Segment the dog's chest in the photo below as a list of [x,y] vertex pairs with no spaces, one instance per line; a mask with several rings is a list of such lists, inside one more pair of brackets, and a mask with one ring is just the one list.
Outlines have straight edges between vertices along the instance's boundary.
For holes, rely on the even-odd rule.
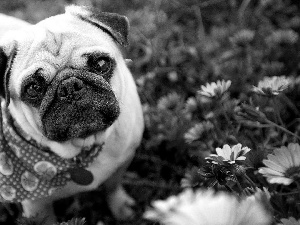
[[10,118],[7,114],[5,110],[1,110],[0,143],[0,201],[20,202],[27,199],[33,200],[39,198],[50,196],[55,191],[65,186],[70,181],[83,185],[89,185],[93,180],[93,175],[87,168],[95,161],[102,149],[103,144],[95,145],[89,149],[83,149],[79,155],[72,159],[64,159],[42,147],[32,141],[27,139],[20,135],[13,125]]
[[35,199],[52,195],[54,191],[56,191],[65,186],[70,180],[83,186],[92,183],[93,179],[93,174],[86,169],[94,160],[98,155],[100,151],[95,148],[94,153],[92,156],[82,158],[80,164],[77,162],[62,160],[55,156],[46,154],[40,154],[33,148],[21,142],[22,143],[11,142],[7,143],[3,140],[1,140],[0,165],[0,174],[1,178],[0,197],[1,201],[7,201],[20,202],[26,199],[34,200]]

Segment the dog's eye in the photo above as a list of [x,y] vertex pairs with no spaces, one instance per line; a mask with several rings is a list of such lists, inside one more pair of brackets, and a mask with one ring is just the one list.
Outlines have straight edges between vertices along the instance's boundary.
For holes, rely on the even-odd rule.
[[43,89],[42,86],[35,82],[31,82],[33,83],[29,84],[26,90],[26,92],[31,98],[35,98],[39,96],[39,95],[43,93]]
[[103,75],[105,75],[105,77],[109,76],[111,74],[114,64],[114,62],[109,56],[105,55],[92,54],[88,56],[87,64],[90,69],[98,74]]
[[111,62],[109,58],[107,57],[100,57],[97,61],[97,63],[95,65],[95,70],[96,68],[99,72],[103,73],[103,74],[108,72],[109,70],[110,72],[111,66]]
[[22,93],[22,99],[33,105],[38,105],[41,101],[46,91],[47,87],[47,85],[45,80],[42,76],[37,73],[30,77],[26,80],[24,82]]

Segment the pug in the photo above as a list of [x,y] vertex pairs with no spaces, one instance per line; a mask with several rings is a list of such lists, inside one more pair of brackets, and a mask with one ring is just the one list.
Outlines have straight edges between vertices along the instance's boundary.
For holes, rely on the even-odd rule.
[[[20,21],[17,30],[6,32],[0,40],[0,93],[1,97],[0,132],[0,202],[21,202],[25,217],[35,216],[47,219],[47,225],[56,221],[51,203],[55,200],[73,195],[77,193],[95,189],[102,184],[106,193],[108,205],[115,217],[119,219],[129,219],[133,214],[134,200],[126,193],[121,184],[121,178],[141,141],[144,125],[141,104],[133,78],[122,55],[122,47],[127,45],[129,25],[126,17],[112,13],[99,12],[89,7],[77,6],[67,6],[65,13],[48,18],[34,25],[30,25]],[[0,23],[10,22],[10,17]]]

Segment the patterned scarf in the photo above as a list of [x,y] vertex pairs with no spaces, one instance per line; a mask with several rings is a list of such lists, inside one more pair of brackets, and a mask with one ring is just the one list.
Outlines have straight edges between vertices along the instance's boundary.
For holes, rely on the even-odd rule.
[[72,159],[64,159],[50,151],[47,147],[41,146],[29,137],[25,135],[22,131],[15,126],[13,120],[4,106],[3,101],[1,101],[0,112],[0,202],[8,201],[9,202],[20,202],[26,199],[33,200],[51,195],[60,188],[66,185],[68,181],[73,181],[78,184],[83,185],[89,185],[93,180],[92,173],[85,169],[90,165],[99,154],[102,149],[103,144],[99,145],[95,145],[88,149],[83,148],[80,154]]

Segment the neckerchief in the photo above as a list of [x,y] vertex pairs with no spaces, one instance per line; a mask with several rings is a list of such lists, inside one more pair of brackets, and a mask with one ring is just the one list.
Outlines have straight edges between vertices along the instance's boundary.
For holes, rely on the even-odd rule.
[[[42,146],[27,136],[19,129],[15,127],[13,120],[4,106],[6,104],[1,104],[0,109],[0,201],[19,202],[27,199],[32,200],[49,196],[59,189],[66,185],[68,181],[75,181],[82,179],[86,179],[85,176],[92,176],[91,172],[84,169],[89,166],[99,154],[102,149],[103,144],[99,145],[95,145],[88,149],[84,148],[74,159],[64,159],[52,152],[46,147]],[[87,185],[94,179],[91,177],[92,180],[87,183],[82,182],[82,185]]]

